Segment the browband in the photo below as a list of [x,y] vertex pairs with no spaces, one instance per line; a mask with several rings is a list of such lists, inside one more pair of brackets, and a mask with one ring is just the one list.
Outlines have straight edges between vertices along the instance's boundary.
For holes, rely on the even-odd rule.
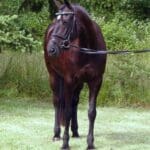
[[76,13],[72,12],[58,12],[54,14],[57,16],[60,15],[74,15]]

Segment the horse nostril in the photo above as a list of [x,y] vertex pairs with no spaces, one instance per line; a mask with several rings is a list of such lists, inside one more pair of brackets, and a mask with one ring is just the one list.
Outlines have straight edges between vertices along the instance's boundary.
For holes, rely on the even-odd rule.
[[51,56],[57,56],[59,53],[59,47],[55,44],[51,43],[53,44],[47,45],[49,46],[48,49],[48,55]]
[[52,47],[50,47],[48,51],[48,55],[51,56],[55,56],[57,52],[57,48],[54,46]]
[[56,49],[55,51],[55,48],[51,48],[50,50],[50,54],[51,52],[52,54],[55,53]]

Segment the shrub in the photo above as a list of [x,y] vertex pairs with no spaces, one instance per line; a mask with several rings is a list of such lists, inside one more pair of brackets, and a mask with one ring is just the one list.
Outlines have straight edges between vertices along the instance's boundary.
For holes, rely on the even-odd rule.
[[34,39],[32,35],[30,33],[26,33],[26,30],[24,29],[21,30],[20,28],[16,26],[15,22],[18,17],[17,15],[11,15],[13,16],[6,15],[4,16],[0,16],[0,27],[1,25],[0,32],[0,45],[2,45],[1,49],[10,49],[14,51],[22,51],[22,52],[26,51],[39,50],[41,46],[41,42]]
[[134,18],[129,18],[126,14],[116,13],[114,18],[108,21],[105,20],[105,17],[102,18],[98,17],[93,17],[93,18],[101,27],[108,47],[108,49],[113,49],[117,50],[122,49],[145,49],[150,47],[150,41],[149,43],[150,37],[150,22],[140,21],[132,19]]

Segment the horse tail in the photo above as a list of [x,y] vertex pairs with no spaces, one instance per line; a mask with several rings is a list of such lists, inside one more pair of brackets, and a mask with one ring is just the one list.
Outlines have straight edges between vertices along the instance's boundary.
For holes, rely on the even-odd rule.
[[60,80],[59,91],[59,121],[62,126],[66,125],[65,124],[65,105],[64,90],[64,83],[63,79]]

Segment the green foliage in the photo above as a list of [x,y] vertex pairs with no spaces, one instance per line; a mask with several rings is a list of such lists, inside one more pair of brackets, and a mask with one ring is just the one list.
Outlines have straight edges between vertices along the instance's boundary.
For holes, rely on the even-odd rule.
[[[105,26],[103,28],[106,39],[109,47],[114,48],[118,47],[123,48],[128,48],[135,47],[135,45],[142,45],[136,43],[141,43],[141,40],[138,39],[136,34],[140,28],[147,28],[142,20],[142,24],[138,21],[133,18],[133,13],[139,18],[144,18],[149,17],[149,13],[148,13],[150,9],[145,9],[150,7],[150,2],[147,0],[133,0],[135,1],[129,0],[100,0],[102,1],[94,0],[92,1],[86,0],[86,4],[84,0],[72,0],[71,2],[78,3],[83,6],[96,17],[96,20],[99,20],[100,17],[104,17],[104,22]],[[6,23],[0,29],[0,49],[8,49],[24,51],[29,51],[38,50],[42,49],[42,41],[45,30],[50,21],[48,19],[49,14],[48,13],[48,1],[36,0],[29,0],[33,2],[32,5],[43,2],[44,7],[42,7],[41,12],[37,14],[32,12],[21,12],[19,16],[16,15],[19,8],[21,6],[22,0],[15,0],[11,1],[7,0],[0,2],[0,11],[1,15],[0,20],[0,25],[4,22]],[[134,33],[131,35],[133,27],[135,29]],[[121,26],[118,31],[118,24]],[[145,16],[144,11],[148,11]],[[129,43],[126,45],[123,43]],[[100,24],[102,22],[97,22]],[[148,19],[147,22],[150,20]]]
[[102,15],[104,15],[108,17],[113,17],[116,12],[121,12],[128,13],[128,15],[133,16],[134,14],[135,18],[139,18],[143,19],[150,18],[150,1],[148,0],[91,0],[72,0],[73,2],[78,3],[85,7],[92,13],[94,13],[99,16]]
[[148,0],[126,0],[126,4],[127,5],[123,6],[125,10],[128,10],[135,15],[136,15],[137,18],[142,18],[142,19],[146,18],[150,18],[150,1]]
[[17,14],[17,11],[19,7],[20,3],[22,0],[1,0],[0,3],[0,15],[8,15]]
[[118,50],[121,49],[138,49],[149,48],[150,46],[149,39],[150,41],[150,22],[146,22],[137,20],[135,20],[132,18],[130,19],[127,15],[119,13],[116,13],[115,17],[109,21],[105,21],[105,18],[94,17],[94,20],[100,25],[101,25],[104,35],[109,50],[110,49]]
[[139,54],[141,55],[130,55],[124,56],[118,55],[120,56],[109,56],[108,62],[107,65],[107,69],[105,75],[104,87],[103,88],[100,97],[98,103],[101,105],[106,105],[106,102],[109,106],[110,105],[114,103],[118,105],[122,105],[129,106],[132,104],[137,105],[141,105],[150,104],[150,100],[149,99],[150,95],[149,91],[150,79],[149,81],[150,73],[150,60],[149,55],[143,54]]
[[8,16],[10,15],[2,15],[4,16],[0,16],[0,27],[1,25],[0,32],[0,45],[2,45],[4,49],[8,48],[14,50],[14,51],[18,50],[23,52],[26,51],[31,51],[35,49],[36,51],[41,46],[41,42],[34,39],[31,33],[26,33],[26,32],[23,28],[22,30],[18,27],[14,26],[16,25],[15,21],[17,20],[18,16],[16,15]]
[[[6,50],[24,52],[33,52],[33,54],[19,53],[10,53],[7,51],[3,51],[0,55],[0,96],[5,96],[9,97],[16,96],[25,96],[48,97],[50,96],[47,73],[41,54],[44,33],[48,24],[50,23],[48,11],[48,1],[44,1],[44,6],[39,14],[28,11],[22,11],[18,16],[17,11],[23,0],[6,0],[0,2],[0,50]],[[93,19],[101,26],[108,49],[113,50],[129,49],[134,50],[145,49],[150,48],[150,25],[149,16],[150,0],[92,0],[72,0],[72,2],[76,2],[85,7],[90,13]],[[149,54],[142,54],[144,55],[113,56],[109,56],[105,75],[105,79],[101,93],[98,97],[98,105],[129,105],[133,104],[140,105],[150,104],[149,97],[150,97],[149,92],[150,62]],[[83,102],[87,102],[88,96],[88,90],[86,86],[82,92],[81,97]],[[34,3],[43,1],[41,0],[33,0]],[[38,54],[34,53],[38,51]]]

